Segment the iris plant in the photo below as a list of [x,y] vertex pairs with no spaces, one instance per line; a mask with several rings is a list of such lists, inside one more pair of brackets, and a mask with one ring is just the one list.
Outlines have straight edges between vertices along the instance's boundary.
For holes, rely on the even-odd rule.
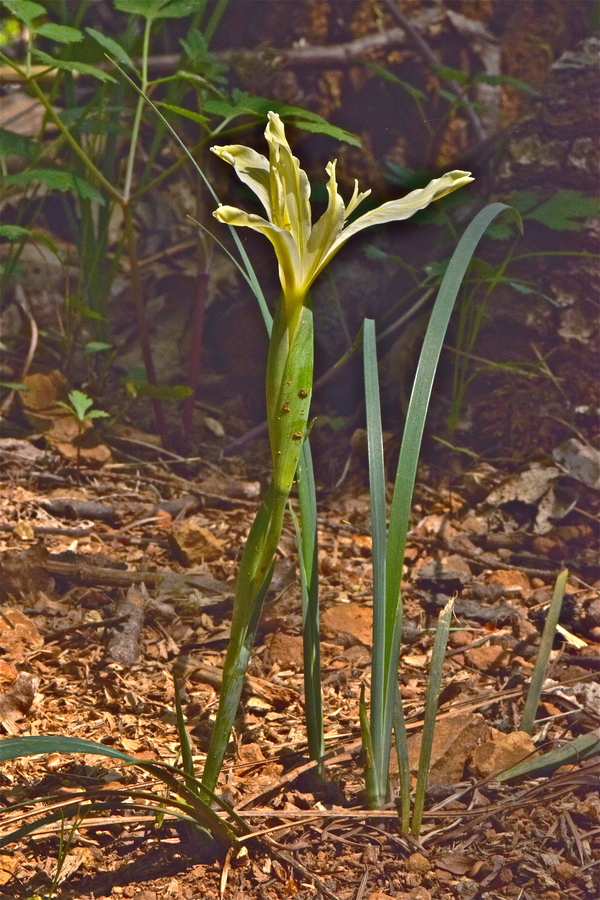
[[370,226],[406,219],[432,202],[472,181],[470,173],[455,169],[401,199],[388,202],[347,223],[350,216],[370,192],[360,192],[357,183],[347,205],[338,192],[335,161],[326,164],[328,207],[313,225],[310,204],[310,184],[296,157],[292,154],[281,119],[275,112],[269,112],[265,135],[269,149],[269,158],[241,144],[213,147],[211,151],[233,166],[240,180],[254,191],[264,208],[266,217],[223,204],[213,213],[219,221],[232,226],[245,226],[264,234],[271,241],[277,256],[282,293],[275,314],[271,335],[266,378],[267,415],[274,477],[266,492],[244,547],[235,595],[230,644],[226,656],[220,700],[202,781],[211,790],[216,786],[239,701],[265,595],[270,582],[286,509],[303,442],[306,438],[313,377],[313,320],[309,292],[314,280],[351,236]]

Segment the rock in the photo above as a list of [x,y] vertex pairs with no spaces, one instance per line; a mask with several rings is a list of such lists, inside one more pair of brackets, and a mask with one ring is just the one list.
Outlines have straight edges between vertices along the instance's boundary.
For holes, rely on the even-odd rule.
[[[458,714],[446,719],[440,719],[436,724],[434,735],[430,767],[429,784],[438,784],[445,785],[458,783],[463,780],[465,764],[472,751],[482,741],[488,739],[489,727],[480,714]],[[421,733],[408,737],[408,746],[411,772],[416,775],[421,747]],[[392,754],[392,772],[396,771],[397,763],[396,756]]]
[[600,489],[600,452],[589,444],[585,444],[575,438],[571,438],[552,451],[554,459],[573,477],[586,485],[595,489]]
[[537,753],[535,746],[530,736],[521,730],[507,734],[492,728],[492,738],[474,749],[469,757],[468,764],[469,772],[479,779],[484,779],[520,763],[524,758]]
[[590,629],[600,627],[600,597],[595,597],[589,603],[585,605],[585,613],[583,621],[584,627]]
[[373,613],[371,608],[354,603],[341,603],[326,610],[321,617],[321,625],[327,637],[334,638],[343,637],[347,643],[352,644],[359,642],[367,646],[371,646],[372,640],[372,629]]
[[430,862],[421,852],[416,852],[411,854],[406,861],[406,867],[409,872],[415,872],[422,875],[428,873],[432,867]]
[[502,586],[505,592],[514,595],[521,595],[525,600],[531,596],[532,590],[529,580],[524,574],[516,570],[497,570],[490,576],[489,581],[492,584],[497,584]]
[[436,560],[430,560],[421,567],[418,574],[418,581],[422,584],[433,584],[444,585],[448,591],[458,589],[471,580],[472,576],[471,570],[467,562],[457,554],[451,554]]
[[470,665],[482,672],[497,672],[508,666],[511,657],[509,651],[504,649],[501,645],[487,645],[487,646],[472,648],[465,652],[465,661]]
[[281,632],[277,632],[266,636],[265,641],[270,662],[278,664],[281,668],[286,668],[290,667],[299,668],[303,668],[303,640],[301,636],[291,635]]
[[458,630],[450,634],[448,643],[451,648],[459,648],[464,647],[473,642],[474,638],[473,634],[471,632],[464,630]]
[[213,560],[222,556],[222,541],[216,538],[203,522],[203,518],[196,516],[192,516],[172,525],[171,536],[176,552],[183,564],[189,566],[199,564],[205,560]]

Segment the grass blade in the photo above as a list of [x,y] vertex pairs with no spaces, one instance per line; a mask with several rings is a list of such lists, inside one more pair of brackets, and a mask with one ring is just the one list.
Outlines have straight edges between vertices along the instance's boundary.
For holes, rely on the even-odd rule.
[[421,825],[430,764],[438,702],[443,672],[443,666],[454,605],[454,597],[452,597],[441,612],[438,620],[431,661],[426,701],[420,754],[411,827],[411,832],[414,837],[419,837]]
[[550,774],[557,769],[565,765],[573,765],[590,756],[595,755],[600,751],[600,735],[598,730],[581,735],[563,745],[540,756],[530,758],[495,776],[496,781],[503,782],[526,777],[535,778]]
[[311,759],[320,760],[325,754],[320,662],[319,597],[318,582],[317,523],[316,491],[311,451],[307,437],[303,445],[297,472],[298,495],[300,519],[292,512],[297,540],[301,585],[303,628],[304,681],[307,736]]
[[361,687],[361,692],[359,702],[359,717],[361,729],[361,736],[365,770],[365,780],[367,792],[370,801],[371,797],[376,797],[378,793],[378,788],[375,778],[376,774],[373,757],[373,746],[372,737],[365,699],[365,689],[364,684]]
[[431,392],[440,355],[452,311],[465,274],[479,241],[492,221],[503,211],[509,210],[519,217],[515,210],[503,203],[492,203],[479,212],[465,230],[451,258],[441,283],[431,315],[420,356],[407,414],[391,505],[386,557],[385,599],[385,657],[387,664],[382,692],[385,699],[383,711],[384,720],[382,741],[391,742],[392,722],[396,700],[397,671],[402,625],[402,607],[401,584],[405,548],[418,461]]
[[366,319],[363,326],[363,349],[368,461],[370,488],[373,583],[373,644],[372,655],[370,732],[372,743],[372,755],[373,775],[366,780],[374,787],[374,793],[369,795],[369,803],[374,809],[387,801],[390,745],[390,736],[386,739],[384,731],[384,713],[386,700],[385,683],[390,661],[386,656],[385,609],[385,600],[387,525],[385,471],[375,329],[374,320]]
[[536,713],[544,682],[563,601],[567,580],[570,572],[566,569],[562,569],[556,579],[553,594],[546,619],[539,648],[520,723],[520,730],[532,734]]
[[410,772],[410,764],[408,752],[408,741],[402,700],[399,686],[397,686],[396,704],[394,710],[393,726],[394,730],[399,776],[400,798],[401,828],[406,834],[409,830],[410,824],[410,795],[411,791]]
[[[174,793],[179,795],[193,813],[195,821],[206,828],[216,838],[228,844],[235,843],[238,836],[229,824],[217,815],[210,805],[198,797],[200,783],[181,770],[165,763],[137,759],[114,748],[89,740],[59,735],[49,736],[45,735],[8,738],[0,742],[0,762],[34,755],[50,753],[78,753],[104,756],[116,759],[127,765],[134,765],[149,773],[162,782]],[[211,799],[228,812],[238,827],[239,834],[251,831],[246,824],[232,809],[213,793],[202,786]],[[161,802],[168,802],[165,798],[161,798]]]
[[452,310],[466,271],[479,241],[492,221],[505,209],[519,214],[503,203],[493,203],[481,210],[465,230],[453,254],[444,276],[432,311],[421,353],[409,404],[398,465],[390,517],[387,563],[387,625],[389,633],[398,609],[403,561],[417,466],[428,406],[438,362]]
[[176,724],[179,740],[183,770],[191,778],[195,779],[195,771],[193,759],[193,753],[186,726],[181,700],[181,694],[180,690],[183,682],[176,676],[174,676],[174,689],[176,713]]

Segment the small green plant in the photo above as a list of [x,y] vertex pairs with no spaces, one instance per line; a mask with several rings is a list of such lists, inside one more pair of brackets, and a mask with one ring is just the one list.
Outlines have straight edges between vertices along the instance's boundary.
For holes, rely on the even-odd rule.
[[77,390],[71,390],[68,395],[68,403],[61,401],[57,404],[65,409],[75,417],[81,429],[88,423],[95,419],[109,417],[108,413],[102,410],[92,408],[94,401],[84,392]]
[[77,390],[71,390],[68,395],[68,402],[58,401],[58,405],[62,407],[75,418],[78,426],[78,434],[76,443],[77,453],[76,464],[78,474],[80,469],[81,459],[81,440],[86,427],[90,425],[96,419],[108,417],[110,415],[106,411],[92,408],[94,401],[84,392]]

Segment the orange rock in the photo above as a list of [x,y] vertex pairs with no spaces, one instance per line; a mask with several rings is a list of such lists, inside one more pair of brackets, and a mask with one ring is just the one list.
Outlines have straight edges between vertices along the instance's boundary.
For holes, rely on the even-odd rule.
[[197,516],[192,516],[174,524],[171,533],[177,549],[185,564],[189,566],[201,564],[205,560],[218,559],[222,554],[222,541],[216,538],[209,529],[202,523],[202,519]]
[[470,649],[465,652],[465,659],[467,663],[481,671],[488,672],[495,672],[500,670],[508,665],[510,661],[510,653],[499,645],[489,645]]
[[[454,784],[463,780],[464,769],[468,758],[475,747],[489,736],[489,727],[480,714],[458,714],[452,717],[440,719],[436,724],[432,749],[429,780],[429,784]],[[409,737],[408,741],[409,757],[411,771],[416,775],[421,747],[421,734],[416,734]],[[393,753],[391,771],[397,770],[397,760]]]
[[530,736],[524,732],[516,731],[508,734],[492,729],[492,735],[491,740],[487,741],[474,749],[469,758],[468,763],[469,771],[478,778],[486,778],[520,763],[524,758],[537,753],[535,746]]
[[266,636],[265,643],[271,663],[277,663],[280,667],[285,668],[291,666],[295,668],[303,668],[303,640],[301,636],[291,635],[281,632],[277,632]]
[[371,646],[373,613],[371,608],[354,603],[344,603],[332,607],[325,611],[321,618],[321,624],[326,635],[331,638],[345,636],[353,643],[357,641],[367,646]]
[[503,585],[506,589],[507,593],[516,594],[520,594],[524,599],[528,599],[532,592],[531,586],[527,576],[517,570],[498,570],[489,577],[489,583]]

